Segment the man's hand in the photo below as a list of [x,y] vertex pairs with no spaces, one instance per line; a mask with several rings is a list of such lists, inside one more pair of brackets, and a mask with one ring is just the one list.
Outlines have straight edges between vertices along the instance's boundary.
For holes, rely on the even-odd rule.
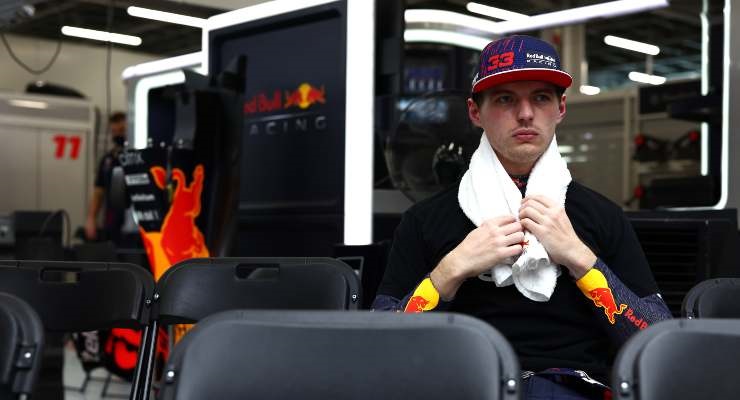
[[85,233],[86,239],[91,241],[96,239],[97,237],[97,229],[95,219],[93,218],[88,217],[87,219],[86,217],[85,228]]
[[553,262],[564,266],[569,269],[571,275],[577,280],[581,277],[596,263],[596,256],[577,236],[563,207],[557,204],[547,197],[540,195],[526,196],[522,202],[519,215],[522,226],[536,237],[545,248]]
[[430,274],[430,278],[443,300],[449,300],[453,298],[459,287],[465,279],[477,276],[510,257],[521,255],[524,235],[522,225],[512,216],[504,216],[487,220],[479,227],[470,232],[458,246],[445,256]]

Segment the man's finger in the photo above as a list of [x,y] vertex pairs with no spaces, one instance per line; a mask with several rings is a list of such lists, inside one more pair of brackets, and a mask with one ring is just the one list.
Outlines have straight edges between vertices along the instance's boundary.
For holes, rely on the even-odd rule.
[[511,234],[506,236],[505,238],[504,245],[509,246],[517,244],[521,244],[524,240],[524,233],[522,232],[515,232]]
[[533,207],[527,206],[522,209],[519,214],[520,220],[526,218],[530,219],[534,222],[539,224],[543,223],[545,219],[544,214],[539,211]]
[[516,232],[522,232],[523,228],[520,222],[515,220],[514,221],[508,224],[504,225],[500,227],[500,232],[504,235],[509,235]]
[[558,205],[555,201],[544,195],[528,195],[523,199],[523,203],[527,202],[529,200],[533,200],[538,202],[548,208],[555,207],[559,206]]
[[548,207],[542,203],[541,203],[535,199],[530,199],[530,200],[522,204],[520,208],[520,212],[524,209],[528,207],[532,208],[536,210],[541,214],[545,215],[548,211]]

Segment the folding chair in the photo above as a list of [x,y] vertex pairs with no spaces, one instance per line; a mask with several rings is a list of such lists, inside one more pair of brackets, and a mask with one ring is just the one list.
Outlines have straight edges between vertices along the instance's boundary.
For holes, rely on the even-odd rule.
[[358,400],[373,399],[519,399],[521,370],[512,348],[502,335],[487,323],[465,315],[446,313],[409,314],[362,311],[339,312],[333,311],[272,311],[233,310],[214,315],[201,321],[174,350],[165,370],[161,400],[188,400],[214,398],[227,400],[247,398],[272,399],[331,399],[350,398]]
[[[162,275],[157,283],[151,325],[156,340],[157,326],[196,322],[209,315],[222,311],[236,309],[348,310],[356,310],[361,303],[359,279],[352,269],[343,262],[329,258],[207,258],[186,260],[171,267]],[[143,381],[143,393],[148,395],[153,372],[154,356],[152,352],[146,364],[145,377]]]
[[54,332],[77,332],[117,327],[124,328],[142,329],[142,346],[139,353],[130,399],[138,398],[140,387],[140,374],[138,370],[146,358],[146,351],[153,346],[151,331],[148,326],[150,305],[154,287],[153,279],[150,273],[138,265],[118,263],[52,262],[40,261],[0,261],[0,291],[14,294],[29,303],[38,313],[46,330]]
[[740,391],[740,382],[737,378],[737,372],[740,368],[740,319],[675,319],[660,322],[634,335],[622,348],[618,354],[614,365],[612,383],[615,400],[688,400],[697,399],[706,400],[735,398]]
[[740,278],[716,278],[703,281],[691,288],[684,298],[682,305],[681,312],[683,317],[691,319],[696,318],[740,318],[740,302],[737,301],[740,297]]
[[31,395],[36,380],[40,369],[41,353],[43,345],[43,327],[39,316],[28,303],[10,294],[0,292],[0,399],[24,399]]

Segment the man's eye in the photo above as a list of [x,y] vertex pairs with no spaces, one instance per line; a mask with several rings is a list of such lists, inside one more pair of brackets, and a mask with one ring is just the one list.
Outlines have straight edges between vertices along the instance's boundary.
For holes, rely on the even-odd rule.
[[545,94],[540,94],[535,96],[535,100],[538,102],[547,102],[550,100],[550,96],[549,96]]
[[507,104],[512,102],[513,100],[512,96],[497,96],[499,97],[495,98],[495,102],[501,104]]

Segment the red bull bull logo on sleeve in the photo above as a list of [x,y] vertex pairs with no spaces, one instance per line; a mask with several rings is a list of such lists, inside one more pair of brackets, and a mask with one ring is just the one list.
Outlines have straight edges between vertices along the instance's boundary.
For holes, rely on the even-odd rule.
[[625,304],[617,304],[614,297],[611,289],[609,288],[608,283],[603,273],[595,268],[593,268],[577,281],[577,285],[584,295],[594,302],[594,305],[603,309],[606,316],[611,324],[615,324],[615,316],[623,313],[628,306]]
[[419,284],[404,308],[404,313],[415,313],[429,311],[437,307],[439,300],[439,294],[429,278],[427,277]]

